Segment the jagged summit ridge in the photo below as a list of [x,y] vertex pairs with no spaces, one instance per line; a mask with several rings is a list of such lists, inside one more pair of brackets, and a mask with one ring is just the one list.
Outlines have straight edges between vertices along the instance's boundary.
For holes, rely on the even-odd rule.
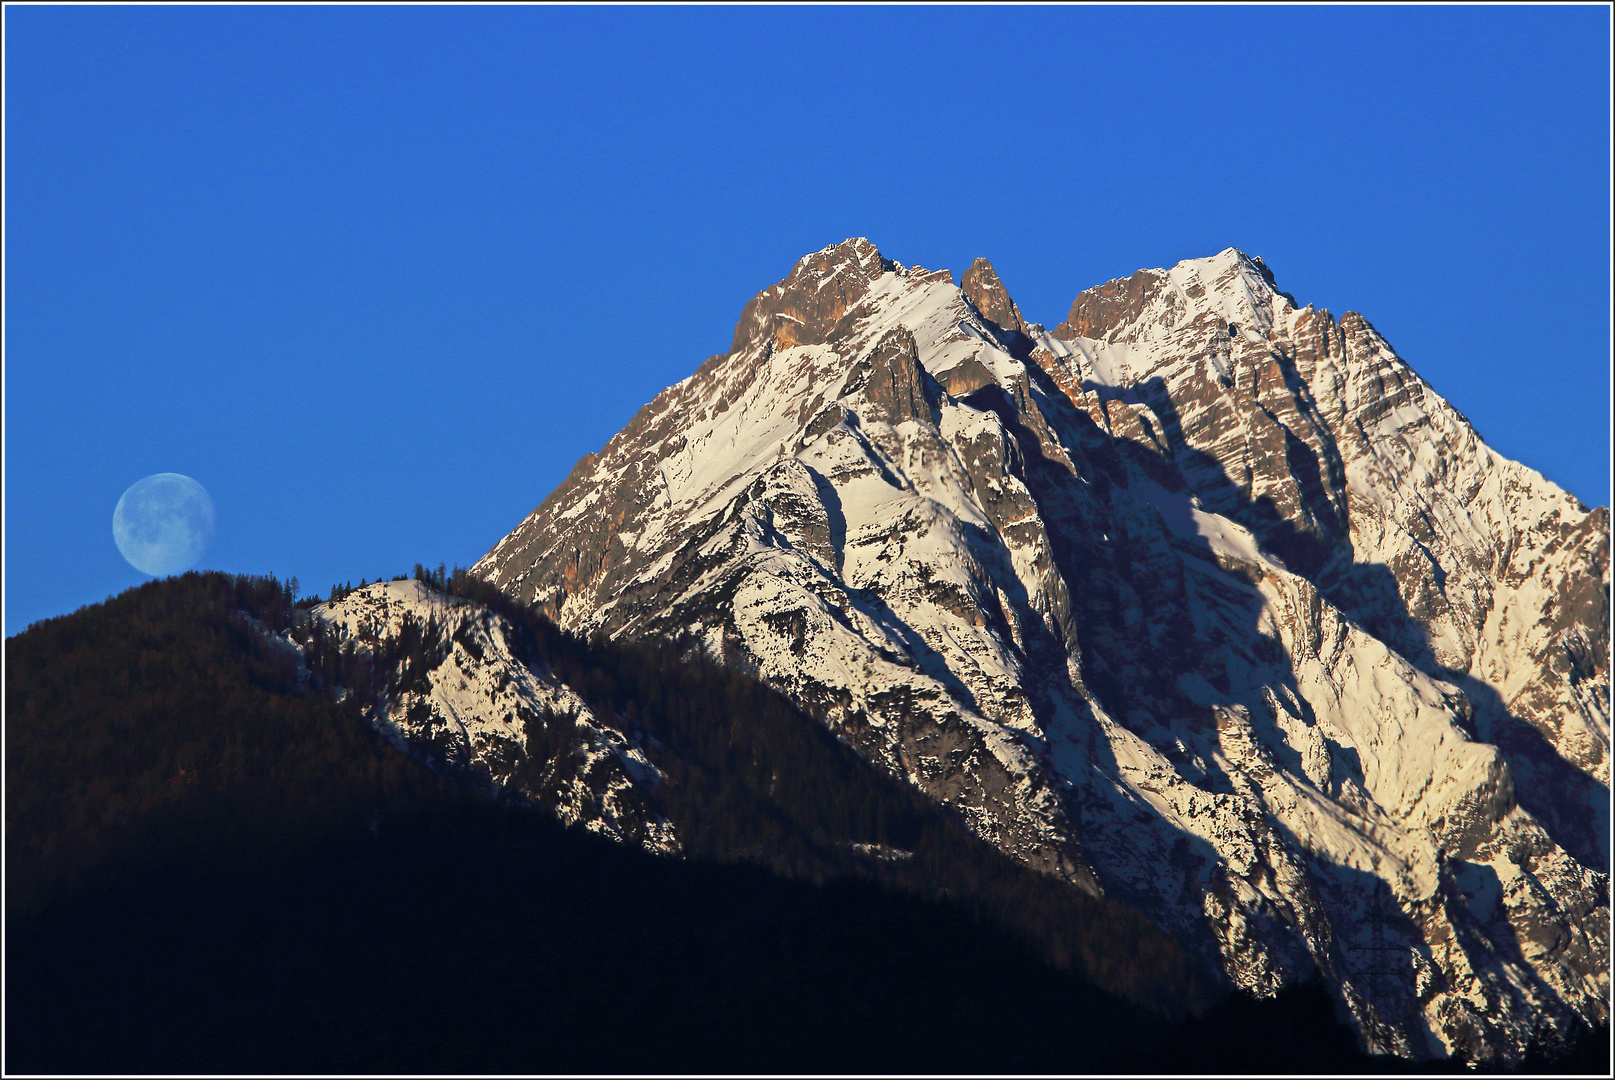
[[1110,342],[1119,333],[1167,334],[1196,319],[1219,318],[1223,326],[1265,335],[1273,326],[1275,304],[1294,308],[1293,298],[1277,291],[1271,272],[1261,260],[1231,247],[1211,257],[1181,261],[1168,270],[1144,269],[1079,293],[1065,319],[1052,334],[1059,339],[1087,338]]
[[[745,306],[731,349],[655,399],[473,569],[577,630],[669,638],[761,675],[886,768],[956,809],[976,832],[1035,868],[1140,905],[1239,986],[1268,991],[1317,967],[1330,979],[1372,1046],[1414,1056],[1451,1051],[1517,1057],[1534,1026],[1607,1015],[1608,869],[1608,518],[1492,450],[1360,317],[1295,306],[1262,262],[1233,249],[1085,290],[1053,333],[1025,321],[989,263],[978,259],[961,279],[892,262],[863,239],[811,254]],[[1389,991],[1363,946],[1360,920],[1373,903],[1387,903],[1409,959]]]

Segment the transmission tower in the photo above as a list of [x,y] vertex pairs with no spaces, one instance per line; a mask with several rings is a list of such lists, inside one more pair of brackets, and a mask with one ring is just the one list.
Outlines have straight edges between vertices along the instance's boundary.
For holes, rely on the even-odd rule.
[[1388,910],[1389,888],[1384,880],[1378,880],[1367,913],[1356,921],[1368,927],[1368,944],[1355,946],[1360,951],[1368,953],[1366,964],[1367,998],[1370,1009],[1368,1024],[1374,1040],[1381,1048],[1389,1049],[1391,1026],[1386,1017],[1396,1015],[1397,1010],[1391,1006],[1401,1004],[1401,985],[1406,973],[1398,969],[1388,954],[1407,954],[1407,945],[1386,943],[1386,927],[1390,917]]

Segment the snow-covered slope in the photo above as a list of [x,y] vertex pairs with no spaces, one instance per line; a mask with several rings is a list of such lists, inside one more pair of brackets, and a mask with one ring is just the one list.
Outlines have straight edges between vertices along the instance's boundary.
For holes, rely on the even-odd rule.
[[873,759],[959,811],[975,831],[1035,868],[1140,905],[1241,987],[1268,992],[1318,966],[1335,985],[1371,1047],[1409,1055],[1517,1056],[1537,1028],[1608,1015],[1608,518],[1495,452],[1354,313],[1339,321],[1277,292],[1265,265],[1234,250],[1089,289],[1053,333],[1026,322],[990,266],[979,259],[957,288],[948,274],[894,264],[861,238],[815,252],[744,308],[732,348],[656,398],[473,569],[573,629],[680,639],[778,686]]
[[[563,822],[662,854],[678,854],[682,848],[673,828],[647,797],[656,787],[659,771],[616,725],[602,722],[576,693],[519,652],[507,620],[468,600],[449,598],[417,581],[393,581],[366,586],[311,610],[312,617],[340,642],[385,664],[384,690],[370,706],[374,722],[402,747],[427,754],[434,763],[473,773],[548,810]],[[543,761],[528,762],[530,728],[548,751]]]

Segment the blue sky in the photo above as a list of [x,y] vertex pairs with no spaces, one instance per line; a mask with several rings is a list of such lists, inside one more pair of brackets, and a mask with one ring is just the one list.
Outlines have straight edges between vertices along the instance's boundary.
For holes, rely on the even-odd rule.
[[298,577],[309,592],[426,563],[471,564],[657,392],[726,347],[742,305],[809,251],[860,234],[902,262],[955,270],[986,254],[1029,318],[1054,325],[1085,286],[1235,245],[1268,261],[1283,289],[1336,313],[1357,309],[1503,453],[1530,464],[1590,504],[1609,504],[1609,12],[1603,8],[733,8],[6,7],[5,633],[145,581],[114,549],[110,514],[127,485],[153,472],[183,472],[207,485],[219,510],[210,568]]

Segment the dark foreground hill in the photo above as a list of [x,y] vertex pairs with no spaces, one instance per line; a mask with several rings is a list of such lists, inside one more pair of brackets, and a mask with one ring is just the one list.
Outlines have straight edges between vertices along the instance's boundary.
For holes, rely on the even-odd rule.
[[[1084,972],[1111,947],[1139,947],[1139,930],[1107,944],[1106,934],[1131,925],[1123,911],[1066,912],[1064,931],[1042,933],[1005,914],[1003,896],[1036,896],[1035,881],[978,873],[963,895],[925,896],[925,876],[947,873],[946,843],[912,877],[843,874],[807,859],[796,881],[764,851],[741,860],[750,832],[694,844],[706,857],[665,859],[570,829],[450,772],[428,770],[376,735],[354,701],[292,663],[267,633],[291,622],[292,593],[271,580],[188,574],[36,626],[6,642],[6,1070],[12,1072],[1076,1072],[1149,1067],[1163,1051],[1217,1069],[1258,1069],[1277,1052],[1308,1046],[1317,1072],[1371,1069],[1330,1014],[1327,997],[1245,1005],[1183,1026],[1138,1001],[1137,987],[1176,985],[1154,968],[1134,977],[1134,1001],[1102,990]],[[626,657],[572,640],[564,644],[595,678],[597,695],[608,696]],[[1195,1054],[1214,1016],[1245,1048],[1218,1043],[1216,1062]],[[760,812],[739,786],[712,781],[736,818]],[[834,823],[802,821],[800,807],[776,831],[834,831]],[[310,655],[310,667],[340,675],[346,657]],[[744,729],[746,715],[715,720]]]

